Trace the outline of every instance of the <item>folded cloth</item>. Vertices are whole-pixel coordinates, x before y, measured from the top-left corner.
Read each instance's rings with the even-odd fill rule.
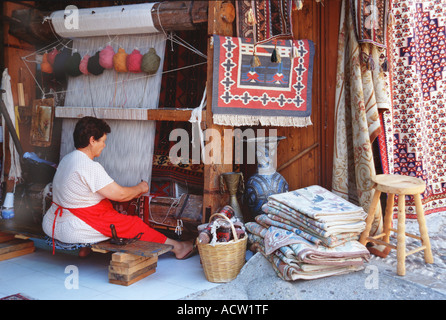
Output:
[[[311,230],[301,227],[294,227],[288,224],[273,220],[269,218],[265,213],[261,215],[257,215],[255,219],[257,223],[265,227],[275,226],[283,229],[291,231],[305,239],[317,245],[323,244],[329,247],[334,247],[342,244],[347,241],[359,239],[359,234],[356,232],[342,233],[326,237],[322,236]]]
[[[333,249],[327,248],[324,246],[317,246],[296,235],[289,231],[275,227],[265,227],[255,222],[249,222],[245,224],[251,249],[259,252],[267,258],[270,262],[277,275],[282,279],[290,281],[301,279],[314,279],[361,270],[362,269],[363,261],[369,259],[369,253],[362,245],[357,242],[352,242],[347,245]]]
[[[268,197],[268,201],[274,202],[285,206],[293,212],[296,211],[321,222],[346,221],[357,221],[361,216],[363,220],[367,215],[362,208],[351,203],[340,197],[320,186],[316,185],[284,193],[272,195]]]
[[[265,204],[262,208],[263,211],[269,215],[267,216],[273,220],[285,223],[297,228],[301,227],[304,228],[309,229],[318,234],[324,237],[341,233],[350,232],[356,232],[361,233],[365,228],[365,222],[362,218],[356,222],[346,223],[337,223],[332,225],[327,223],[321,223],[313,219],[301,214],[297,212],[292,214],[276,207]]]
[[[344,274],[354,271],[358,271],[364,268],[361,266],[343,266],[339,267],[327,266],[315,266],[317,267],[310,270],[304,270],[304,268],[288,264],[284,262],[279,258],[275,255],[265,256],[271,263],[272,266],[276,273],[281,279],[289,281],[293,281],[301,279],[309,280],[312,279],[316,279],[330,276]]]
[[[370,254],[367,248],[354,239],[334,248],[330,248],[322,245],[316,245],[293,233],[287,230],[275,227],[265,228],[255,223],[251,222],[246,224],[246,228],[248,232],[249,241],[254,242],[260,245],[265,255],[269,255],[278,251],[288,258],[294,257],[297,261],[312,264],[341,266],[354,265],[362,265],[364,260],[368,262]]]

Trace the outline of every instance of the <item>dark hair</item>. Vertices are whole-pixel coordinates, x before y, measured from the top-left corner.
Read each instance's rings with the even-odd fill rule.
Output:
[[[78,121],[76,125],[73,133],[74,145],[76,149],[87,147],[89,144],[90,137],[94,137],[95,141],[96,140],[100,139],[103,135],[112,132],[109,126],[104,120],[93,117],[86,116],[82,118]]]

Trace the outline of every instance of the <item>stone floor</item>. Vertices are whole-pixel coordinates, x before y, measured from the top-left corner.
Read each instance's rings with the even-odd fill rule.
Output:
[[[425,264],[422,251],[409,256],[406,259],[406,271],[435,279],[446,284],[446,212],[441,212],[439,213],[434,213],[426,216],[426,223],[430,239],[434,260],[434,264]],[[396,250],[392,250],[387,257],[383,258],[372,256],[372,260],[386,264],[390,266],[396,270],[397,259],[396,258]],[[416,219],[406,219],[406,232],[419,235],[418,223]],[[406,237],[406,250],[409,250],[421,245],[419,240],[410,237]],[[396,234],[392,234],[390,241],[396,245]],[[395,220],[393,225],[396,226],[398,220]]]

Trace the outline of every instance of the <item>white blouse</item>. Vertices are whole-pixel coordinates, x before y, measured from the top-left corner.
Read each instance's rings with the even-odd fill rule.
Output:
[[[65,208],[82,208],[92,206],[97,204],[105,198],[96,192],[114,181],[107,173],[100,163],[92,160],[83,152],[75,150],[64,157],[59,164],[53,180],[52,190],[53,196],[53,202]],[[92,243],[106,240],[109,238],[103,235],[75,216],[69,210],[64,209],[62,215],[57,217],[54,233],[54,238],[65,243]],[[57,205],[52,204],[43,218],[42,228],[47,235],[52,237],[53,229],[54,214],[57,209]]]

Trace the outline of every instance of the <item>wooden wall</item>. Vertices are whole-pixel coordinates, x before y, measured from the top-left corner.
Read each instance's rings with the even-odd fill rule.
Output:
[[[312,40],[315,44],[315,52],[312,101],[312,119],[313,125],[306,128],[278,128],[278,134],[288,138],[280,142],[278,152],[278,168],[286,164],[288,165],[279,172],[285,177],[289,184],[290,190],[315,184],[331,189],[332,164],[333,152],[333,137],[334,101],[336,72],[337,46],[341,0],[325,0],[323,5],[312,0],[306,0],[302,9],[293,14],[293,31],[296,38]],[[8,34],[8,24],[4,22],[3,34],[4,58],[4,65],[9,68],[15,102],[17,98],[16,86],[20,67],[26,75],[27,71],[20,57],[35,51],[34,47]],[[28,95],[28,104],[34,99],[36,94],[34,80],[28,75],[25,80],[26,81],[25,90]],[[10,2],[3,2],[3,14],[9,16],[13,10],[25,8],[19,4]],[[29,127],[25,122],[21,127],[21,135],[25,151],[31,151],[27,143],[29,135]],[[302,155],[296,161],[291,160],[298,155]],[[248,170],[256,170],[254,165]]]
[[[36,96],[36,86],[31,74],[35,75],[35,64],[29,63],[30,72],[21,58],[35,52],[35,47],[26,42],[19,39],[9,34],[9,25],[8,20],[3,19],[2,37],[2,50],[3,54],[1,64],[1,71],[3,74],[4,68],[8,68],[8,72],[11,78],[11,87],[14,101],[16,105],[18,101],[17,84],[19,81],[24,83],[25,101],[25,106],[31,106]],[[19,133],[22,146],[25,151],[31,151],[31,147],[29,143],[30,119],[22,116],[19,126]],[[26,4],[32,5],[34,1],[23,1],[23,4],[8,2],[2,2],[3,15],[11,18],[12,11],[29,8]],[[5,176],[6,181],[9,170],[10,165],[9,150],[6,147]],[[11,191],[13,187],[13,183],[7,180],[6,191]],[[4,139],[4,143],[8,143],[9,139],[8,134]]]
[[[312,121],[313,125],[305,128],[278,128],[278,134],[288,137],[279,143],[278,154],[278,168],[287,163],[291,159],[304,152],[300,158],[279,172],[288,180],[290,190],[316,184],[321,185],[331,190],[333,147],[334,96],[335,89],[337,50],[337,45],[339,25],[339,16],[341,0],[325,0],[323,5],[312,0],[304,2],[303,9],[293,14],[293,32],[296,39],[311,39],[315,45],[312,103]]]

